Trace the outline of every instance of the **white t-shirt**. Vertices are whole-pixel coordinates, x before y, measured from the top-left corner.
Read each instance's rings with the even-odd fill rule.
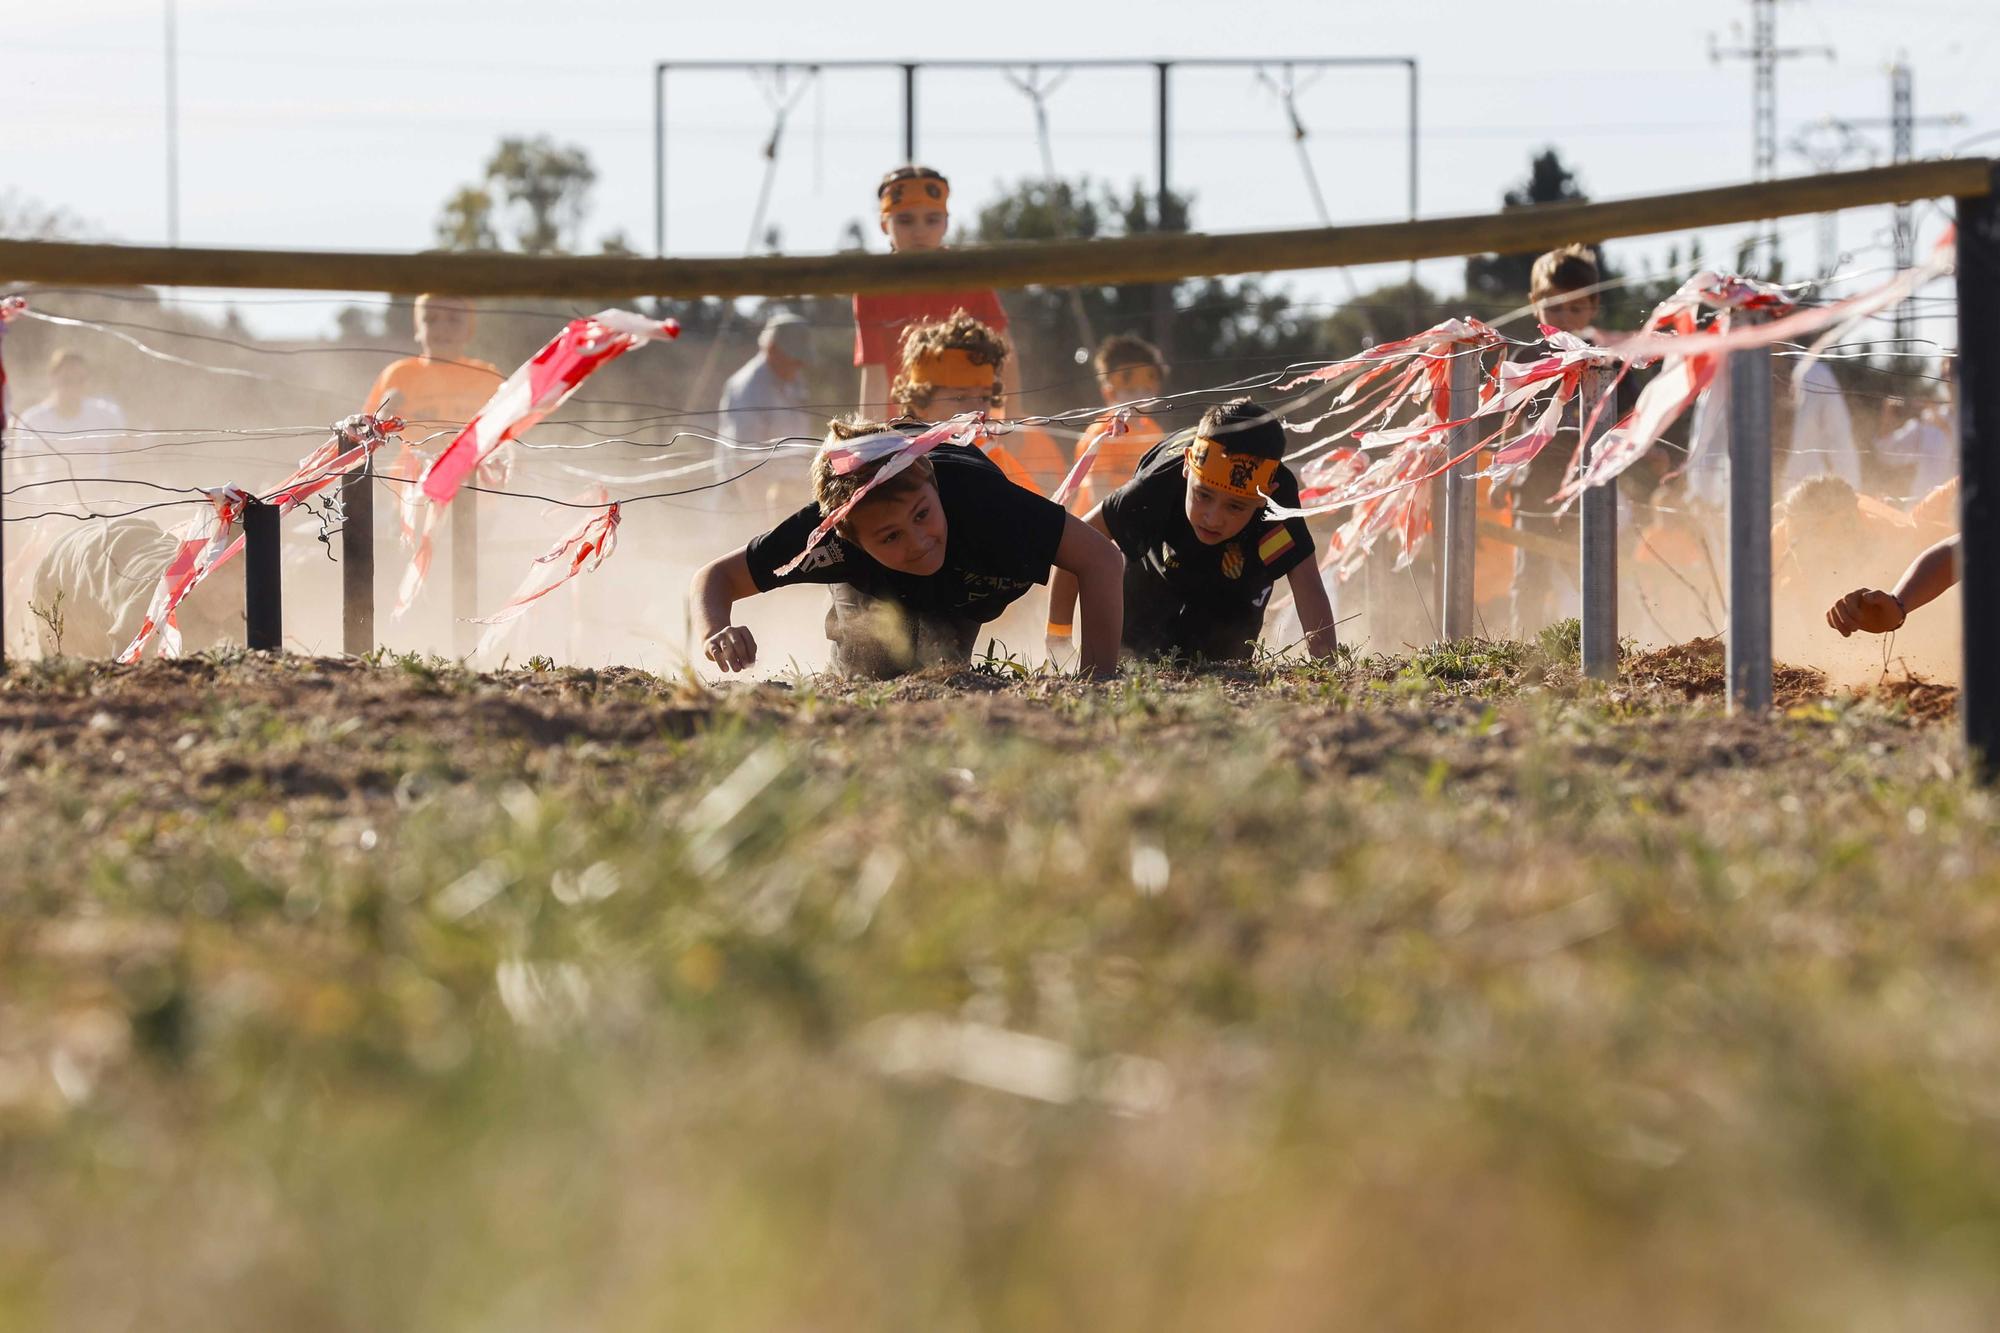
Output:
[[[8,508],[38,510],[102,495],[104,487],[39,486],[23,491],[22,486],[65,478],[119,477],[125,475],[120,452],[131,448],[133,442],[121,435],[127,421],[115,402],[100,398],[85,398],[73,416],[60,415],[53,398],[21,411],[6,438],[6,489],[11,492]]]
[[[1958,474],[1959,462],[1954,438],[1944,427],[1932,420],[1913,418],[1886,437],[1880,446],[1894,464],[1906,466],[1914,465],[1914,475],[1909,487],[1911,496],[1918,500]]]
[[[1780,504],[1795,485],[1826,473],[1842,477],[1859,493],[1862,488],[1861,462],[1843,392],[1829,365],[1816,360],[1805,373],[1791,438],[1791,447],[1783,459],[1781,475],[1772,476],[1772,504]],[[1696,452],[1688,471],[1689,493],[1719,507],[1726,507],[1729,498],[1728,463],[1729,369],[1725,366],[1696,404],[1692,432]]]

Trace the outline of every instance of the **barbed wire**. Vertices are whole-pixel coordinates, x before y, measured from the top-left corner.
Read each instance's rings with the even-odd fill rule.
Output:
[[[628,430],[674,430],[663,445],[621,433],[574,441],[517,441],[524,449],[554,453],[584,452],[617,446],[656,451],[630,460],[640,465],[679,462],[690,455],[673,453],[681,440],[700,440],[716,450],[716,456],[660,471],[622,476],[559,465],[563,473],[608,485],[643,484],[720,466],[723,453],[757,453],[764,455],[748,468],[703,484],[622,497],[621,504],[676,498],[726,487],[787,452],[803,453],[819,446],[817,437],[789,436],[751,442],[685,424],[690,418],[726,416],[724,409],[700,410],[626,400],[578,400],[586,409],[622,406],[655,411],[651,416],[552,419],[544,428],[586,431],[591,426],[615,425]],[[54,516],[88,518],[119,517],[174,505],[207,503],[203,487],[180,487],[128,477],[78,477],[68,465],[70,459],[134,456],[158,449],[204,447],[233,441],[294,439],[325,434],[325,426],[119,428],[78,431],[34,431],[48,449],[42,455],[10,444],[8,456],[62,458],[68,475],[22,483],[0,491],[6,497],[51,485],[84,486],[139,486],[191,497],[107,513],[75,514],[64,509],[7,517],[7,523]],[[994,423],[995,434],[1026,428],[1059,430],[1100,421],[1119,408],[1156,417],[1202,408],[1295,379],[1335,362],[1318,359],[1294,361],[1229,380],[1108,406],[1101,403]],[[124,331],[135,330],[272,354],[372,350],[351,348],[274,348],[219,335],[172,329],[132,321],[90,320],[41,312],[29,312],[54,324],[96,330],[173,364],[284,383],[253,372],[195,362],[150,347]],[[1847,341],[1819,352],[1829,360],[1870,360],[1884,347],[1922,347],[1942,363],[1958,353],[1928,338],[1867,338]],[[579,509],[601,508],[601,502],[580,502],[534,492],[473,485],[466,488],[477,493]],[[1948,383],[1950,378],[1894,363],[1870,368],[1875,374],[1930,383]],[[1329,382],[1314,384],[1281,400],[1288,411],[1304,409],[1339,387]],[[1897,400],[1896,394],[1806,383],[1806,393]],[[52,437],[67,445],[88,441],[145,440],[129,448],[82,449],[53,447]],[[1599,285],[1599,291],[1663,280],[1662,274],[1626,275]],[[1877,269],[1838,272],[1817,285],[1823,288],[1867,277]],[[1181,359],[1179,367],[1262,359],[1255,356]],[[1926,452],[1876,449],[1869,451],[1881,458],[1926,458]],[[1796,343],[1774,347],[1774,356],[1800,357],[1808,350]],[[1507,323],[1533,314],[1532,305],[1505,312],[1494,323]],[[1486,348],[1434,353],[1434,359],[1486,355]],[[1530,347],[1541,339],[1501,336],[1505,347]],[[413,450],[452,431],[445,430],[402,445]],[[280,466],[281,459],[205,459]],[[849,408],[844,403],[803,405],[797,411]],[[1664,272],[1695,271],[1707,265],[1691,260]],[[1078,381],[1070,379],[1021,392],[1043,392]],[[376,472],[378,480],[405,485],[409,479]],[[332,396],[334,391],[313,386],[313,393]],[[1887,353],[1908,360],[1909,352]]]

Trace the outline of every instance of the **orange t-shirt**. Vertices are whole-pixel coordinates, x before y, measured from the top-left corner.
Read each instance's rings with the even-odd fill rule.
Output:
[[[1030,491],[1039,494],[1034,479],[1023,465],[995,438],[982,434],[976,437],[977,445],[989,460],[995,463],[1009,480]]]
[[[440,430],[459,430],[481,409],[503,380],[498,368],[479,360],[417,357],[401,358],[383,369],[369,390],[363,409],[373,413],[393,390],[395,396],[386,411],[405,420],[408,435],[415,439]]]
[[[1132,478],[1145,454],[1165,436],[1163,428],[1150,417],[1135,415],[1129,419],[1125,433],[1104,439],[1070,506],[1072,513],[1083,515],[1120,486]],[[1078,457],[1100,436],[1105,436],[1109,429],[1109,419],[1105,418],[1093,423],[1078,443]]]
[[[1960,526],[1958,505],[1959,479],[1954,478],[1939,485],[1924,497],[1910,513],[1917,527],[1929,541],[1958,533]]]
[[[416,475],[416,450],[421,446],[433,457],[488,401],[503,379],[498,369],[482,360],[417,357],[401,358],[383,369],[370,388],[362,410],[376,412],[393,391],[385,411],[404,420],[403,446],[392,463],[398,471]],[[481,467],[481,480],[497,483],[507,472],[490,463]]]
[[[1481,530],[1489,523],[1502,528],[1512,527],[1512,495],[1509,487],[1494,488],[1489,477],[1479,477],[1475,489],[1475,507],[1474,599],[1476,604],[1488,605],[1506,598],[1512,586],[1514,567],[1514,548],[1504,541]],[[1491,456],[1482,455],[1482,463]]]
[[[1046,432],[1036,428],[1026,427],[1006,434],[1005,439],[1009,450],[1033,479],[1035,489],[1045,496],[1053,493],[1069,469],[1070,461],[1061,446]]]

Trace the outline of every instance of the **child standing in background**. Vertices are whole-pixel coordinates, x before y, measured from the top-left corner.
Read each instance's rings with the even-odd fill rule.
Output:
[[[1010,352],[1004,337],[962,310],[946,320],[917,323],[907,328],[901,348],[901,368],[890,392],[899,413],[933,424],[964,413],[985,412],[991,420],[1002,415],[1002,386]],[[1044,493],[1037,480],[999,437],[981,433],[977,446],[1012,482],[1038,494]]]
[[[1141,460],[1166,434],[1154,417],[1136,413],[1128,419],[1124,433],[1110,435],[1110,414],[1093,423],[1078,443],[1079,457],[1102,437],[1096,456],[1071,503],[1071,512],[1085,514],[1136,473]],[[1160,351],[1147,341],[1131,335],[1114,335],[1101,342],[1093,359],[1102,401],[1109,407],[1158,398],[1164,391],[1165,366]]]
[[[860,407],[864,415],[880,415],[891,405],[890,387],[902,370],[900,350],[906,330],[914,323],[945,319],[962,310],[1003,336],[1009,323],[996,293],[990,288],[949,291],[857,295],[852,299],[856,329],[855,365],[860,368]],[[949,181],[930,167],[912,165],[895,168],[878,185],[879,224],[894,253],[914,253],[943,248],[949,224]],[[1002,391],[1010,400],[1020,392],[1017,366],[1007,366]]]

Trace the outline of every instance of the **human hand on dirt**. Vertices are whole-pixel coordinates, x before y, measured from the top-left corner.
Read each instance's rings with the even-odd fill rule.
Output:
[[[1906,619],[1905,607],[1896,596],[1886,591],[1865,588],[1854,590],[1834,603],[1827,613],[1827,623],[1844,637],[1850,637],[1856,630],[1877,634],[1888,633],[1901,628]]]
[[[742,671],[756,662],[757,650],[754,638],[747,628],[731,625],[713,634],[706,641],[703,654],[725,671]]]

